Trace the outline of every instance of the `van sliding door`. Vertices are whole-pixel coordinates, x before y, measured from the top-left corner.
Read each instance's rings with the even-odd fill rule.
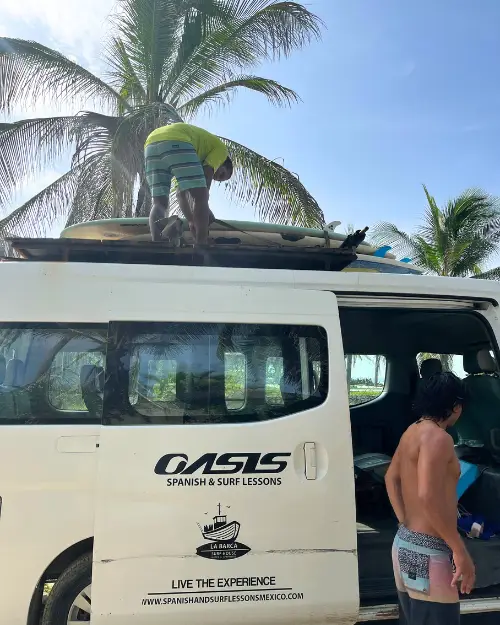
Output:
[[[111,321],[108,344],[103,424],[100,440],[92,597],[92,622],[97,625],[203,624],[230,624],[355,622],[358,610],[358,588],[352,452],[344,362],[336,297],[330,293],[287,289],[187,286],[169,286],[166,306],[147,304],[141,317],[136,302],[133,319]]]

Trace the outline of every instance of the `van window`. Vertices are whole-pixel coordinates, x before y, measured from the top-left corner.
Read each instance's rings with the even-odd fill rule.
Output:
[[[246,356],[242,353],[236,353],[226,352],[224,355],[225,387],[225,399],[228,410],[240,410],[244,407],[246,399],[247,384],[246,363]]]
[[[48,380],[47,397],[52,407],[59,411],[82,412],[88,411],[82,392],[82,371],[89,367],[97,367],[102,369],[104,365],[104,354],[99,352],[83,351],[74,352],[65,349],[56,354],[49,371]],[[72,341],[69,341],[70,350]]]
[[[131,404],[137,404],[141,396],[150,400],[163,401],[172,401],[175,397],[175,382],[177,366],[176,360],[154,359],[143,361],[142,368],[137,354],[135,353],[131,368],[131,378],[129,388],[129,400]],[[143,370],[145,365],[146,371]]]
[[[281,391],[281,381],[283,378],[283,358],[280,356],[268,356],[266,364],[266,375],[265,398],[266,405],[284,405],[284,402]]]
[[[452,372],[460,378],[464,378],[466,374],[463,367],[463,355],[459,354],[443,354],[422,352],[417,355],[417,361],[420,369],[424,361],[429,360],[433,360],[435,359],[440,361],[442,370]]]
[[[122,424],[189,424],[227,422],[247,422],[272,419],[302,411],[324,402],[328,391],[328,360],[326,331],[315,326],[179,323],[111,323],[107,368],[109,379],[104,422]]]
[[[70,326],[59,324],[0,324],[0,424],[23,424],[81,422],[99,422],[101,417],[104,354],[106,343],[106,328],[97,326]]]
[[[386,358],[382,355],[348,354],[345,357],[346,372],[349,394],[349,404],[352,406],[363,404],[373,400],[380,396],[384,390],[386,374]]]

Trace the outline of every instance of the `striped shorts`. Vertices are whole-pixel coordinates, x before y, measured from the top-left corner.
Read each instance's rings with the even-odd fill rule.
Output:
[[[145,146],[145,165],[146,177],[152,197],[169,196],[172,178],[176,178],[179,191],[184,191],[196,188],[207,188],[206,180],[202,164],[192,144],[178,141],[159,141]]]

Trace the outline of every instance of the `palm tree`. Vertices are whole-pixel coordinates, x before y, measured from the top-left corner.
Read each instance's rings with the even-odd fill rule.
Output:
[[[486,269],[498,249],[500,238],[500,206],[498,200],[479,189],[468,189],[455,198],[447,202],[443,208],[439,208],[435,200],[424,186],[427,203],[423,223],[412,235],[402,231],[395,225],[387,222],[378,223],[374,230],[373,241],[380,245],[391,245],[396,253],[409,257],[428,274],[444,276],[481,278],[486,279],[500,279],[500,267]]]
[[[383,356],[381,355],[375,355],[374,358],[375,363],[374,378],[374,385],[377,386],[379,385],[379,377],[381,365],[381,363]]]
[[[346,354],[345,356],[346,378],[347,380],[348,392],[350,389],[352,378],[352,370],[356,363],[368,356],[357,354]]]
[[[291,105],[299,99],[295,92],[270,79],[253,75],[249,72],[262,61],[280,58],[320,37],[321,20],[299,3],[286,0],[122,0],[111,21],[112,29],[101,58],[108,69],[101,78],[56,51],[36,42],[0,37],[0,112],[9,115],[16,108],[30,109],[38,101],[72,105],[75,115],[21,120],[0,125],[0,210],[6,207],[20,185],[72,150],[70,170],[0,221],[0,234],[42,235],[56,218],[66,218],[68,225],[95,218],[143,216],[149,213],[150,199],[143,171],[143,146],[148,133],[158,126],[178,121],[192,121],[199,112],[219,104],[227,104],[238,89],[245,88],[261,94],[277,106]],[[221,137],[228,147],[235,165],[235,173],[227,188],[231,197],[252,204],[262,220],[303,225],[318,225],[324,222],[322,210],[296,176],[279,164],[232,140]],[[171,205],[175,210],[175,198],[171,198]]]

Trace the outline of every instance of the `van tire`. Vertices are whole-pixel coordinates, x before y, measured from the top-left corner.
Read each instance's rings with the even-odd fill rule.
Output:
[[[41,625],[67,625],[68,618],[70,609],[77,596],[91,583],[92,575],[92,553],[88,553],[81,556],[68,567],[60,576],[57,580],[48,596],[43,614]]]

